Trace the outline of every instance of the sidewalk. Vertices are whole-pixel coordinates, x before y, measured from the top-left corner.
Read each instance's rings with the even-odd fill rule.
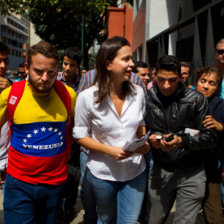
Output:
[[[75,218],[70,224],[83,224],[83,217],[84,211],[82,207],[81,199],[79,194],[75,208],[75,210],[77,214]],[[2,204],[3,200],[1,192],[0,194],[0,224],[4,224],[3,221],[3,209]],[[175,213],[175,206],[174,206],[170,214],[166,223],[164,224],[172,224],[173,217]],[[200,216],[199,214],[198,219],[196,224],[205,224],[205,221],[204,223],[203,218],[201,214]],[[67,222],[66,224],[68,224]]]
[[[81,198],[80,200],[80,196],[79,194],[75,208],[76,213],[77,211],[77,216],[75,218],[71,223],[72,224],[83,224],[83,217],[84,211],[82,207]],[[172,224],[173,219],[175,212],[175,204],[174,207],[173,207],[169,216],[165,224]],[[199,214],[198,216],[197,223],[195,224],[205,224],[202,214]]]

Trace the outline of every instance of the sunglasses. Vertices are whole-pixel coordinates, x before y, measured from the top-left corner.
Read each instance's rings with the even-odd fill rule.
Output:
[[[216,51],[219,55],[224,54],[224,50],[218,50]]]

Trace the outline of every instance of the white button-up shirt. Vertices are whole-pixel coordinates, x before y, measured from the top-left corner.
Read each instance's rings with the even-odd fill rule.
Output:
[[[77,99],[75,111],[75,126],[73,130],[73,137],[77,139],[83,138],[89,135],[89,126],[92,131],[92,138],[96,141],[108,145],[124,147],[129,143],[134,141],[137,138],[136,133],[139,126],[144,126],[145,102],[145,96],[141,87],[134,85],[135,88],[130,95],[126,96],[125,101],[123,105],[121,117],[120,118],[113,104],[109,95],[105,97],[101,104],[96,104],[95,102],[97,98],[98,86],[93,86],[81,92]],[[91,173],[96,177],[100,179],[115,181],[124,181],[132,179],[144,171],[145,167],[145,161],[143,155],[135,154],[128,158],[120,161],[117,161],[107,154],[92,150],[91,149],[87,165]]]

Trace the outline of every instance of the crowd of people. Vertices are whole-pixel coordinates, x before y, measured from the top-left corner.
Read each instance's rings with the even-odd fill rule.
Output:
[[[92,70],[80,69],[82,54],[78,48],[72,47],[64,50],[62,66],[63,71],[59,73],[59,56],[56,48],[43,40],[29,49],[26,62],[18,70],[20,79],[12,82],[6,75],[8,65],[7,46],[0,42],[0,178],[3,195],[4,195],[4,224],[19,224],[24,223],[49,224],[72,221],[75,215],[74,207],[76,202],[79,186],[84,210],[84,224],[133,224],[139,222],[143,224],[164,224],[175,201],[176,207],[173,223],[182,224],[195,224],[200,210],[204,215],[205,223],[214,224],[224,224],[223,208],[224,204],[224,170],[223,166],[224,152],[223,142],[224,108],[224,38],[216,44],[216,65],[198,68],[194,72],[190,62],[182,62],[175,56],[165,55],[158,59],[157,63],[149,68],[146,63],[134,60],[130,43],[123,37],[115,36],[103,42],[96,56],[96,68]],[[195,77],[196,83],[189,82],[191,76]]]

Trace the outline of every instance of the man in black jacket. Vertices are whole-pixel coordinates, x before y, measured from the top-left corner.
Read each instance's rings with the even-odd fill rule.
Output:
[[[205,128],[202,123],[203,119],[207,112],[208,107],[206,98],[201,94],[184,86],[180,79],[180,62],[175,56],[164,56],[159,59],[156,69],[156,83],[149,91],[146,100],[146,122],[147,128],[153,133],[150,137],[154,164],[149,180],[149,224],[157,224],[164,223],[170,211],[175,200],[176,200],[176,210],[174,219],[174,223],[183,224],[192,224],[196,222],[197,215],[201,207],[201,202],[204,196],[206,178],[201,157],[205,149],[215,144],[215,137],[214,130]]]

